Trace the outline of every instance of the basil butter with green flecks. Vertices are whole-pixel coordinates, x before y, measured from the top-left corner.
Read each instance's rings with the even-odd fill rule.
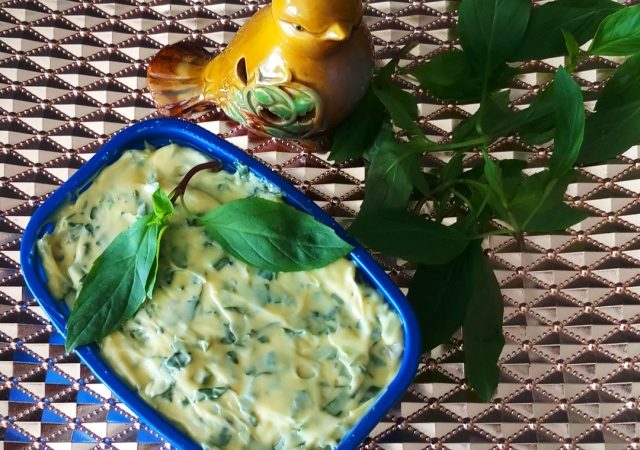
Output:
[[[163,238],[157,282],[153,295],[130,321],[99,343],[103,357],[115,371],[145,399],[207,449],[333,449],[396,375],[403,350],[403,337],[400,320],[375,290],[356,282],[354,264],[343,258],[321,269],[306,272],[278,273],[265,272],[240,262],[222,250],[188,215],[203,213],[232,200],[254,196],[277,200],[279,193],[241,167],[235,172],[201,172],[193,179]],[[107,245],[138,217],[152,211],[152,193],[159,187],[169,193],[190,168],[209,159],[199,152],[172,144],[161,148],[125,152],[118,161],[104,169],[85,192],[54,215],[55,229],[37,243],[52,294],[72,306],[85,274]]]

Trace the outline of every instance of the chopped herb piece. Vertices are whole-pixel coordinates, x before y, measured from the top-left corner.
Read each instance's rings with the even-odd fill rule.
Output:
[[[228,351],[226,354],[226,355],[229,359],[229,360],[235,364],[237,364],[239,363],[239,359],[236,351]]]
[[[228,265],[232,265],[232,261],[228,258],[227,257],[223,257],[217,261],[213,266],[216,271],[218,271],[222,269]]]
[[[333,416],[338,417],[342,415],[348,399],[347,395],[339,395],[332,400],[324,407],[324,411]]]
[[[381,389],[380,387],[371,385],[373,386],[366,387],[368,388],[362,392],[361,397],[361,402],[365,402],[377,396]]]
[[[277,276],[277,274],[271,271],[264,270],[260,269],[257,270],[257,275],[262,278],[271,281],[275,280]]]
[[[283,327],[283,330],[287,335],[295,337],[296,336],[300,336],[304,334],[305,333],[304,330],[295,330],[285,327]]]
[[[216,400],[218,399],[230,389],[226,385],[221,387],[205,388],[198,389],[198,394],[201,399]]]
[[[226,310],[238,313],[242,315],[247,315],[248,312],[246,308],[238,306],[228,306],[223,308]]]
[[[230,442],[232,438],[232,435],[228,427],[225,426],[216,438],[212,438],[208,441],[208,445],[215,446],[213,447],[223,448],[227,446]]]
[[[220,342],[224,344],[232,344],[236,342],[237,338],[231,329],[229,322],[224,324],[225,329],[225,333],[226,333],[224,337],[220,339]]]
[[[158,395],[158,397],[165,400],[169,402],[173,402],[173,398],[175,387],[175,381],[173,381],[165,391]]]
[[[178,350],[180,351],[175,352],[172,356],[166,359],[165,364],[167,367],[175,369],[181,369],[187,366],[191,362],[191,358],[190,354],[182,350]]]
[[[306,390],[299,390],[296,395],[293,401],[292,411],[294,415],[295,414],[301,411],[311,404],[311,398]]]

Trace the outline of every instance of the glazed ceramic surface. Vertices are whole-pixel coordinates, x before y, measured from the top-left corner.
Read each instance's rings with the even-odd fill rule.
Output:
[[[181,43],[164,48],[151,61],[148,71],[148,85],[155,101],[161,111],[170,116],[186,116],[218,105],[233,119],[260,133],[283,138],[304,138],[324,131],[335,126],[351,112],[364,93],[373,71],[373,58],[371,38],[362,21],[362,3],[358,0],[331,0],[320,2],[313,0],[277,0],[256,13],[240,30],[234,39],[223,52],[214,58],[196,45]]]

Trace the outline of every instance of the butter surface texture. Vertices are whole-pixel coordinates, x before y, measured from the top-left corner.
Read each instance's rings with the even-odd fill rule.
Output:
[[[114,370],[147,401],[207,449],[333,449],[396,375],[403,350],[403,335],[400,320],[376,291],[355,281],[355,265],[343,258],[324,268],[307,272],[267,273],[236,260],[205,234],[204,229],[189,219],[189,213],[180,202],[161,244],[158,280],[152,297],[129,322],[99,343],[103,357]],[[209,159],[199,152],[172,144],[161,148],[126,152],[119,160],[102,171],[89,188],[55,215],[55,229],[37,243],[52,294],[72,306],[85,274],[110,242],[140,216],[152,210],[151,196],[159,186],[169,193],[190,168]],[[278,201],[278,192],[240,167],[236,172],[199,173],[192,181],[183,200],[191,214],[201,214],[225,202],[254,195]]]

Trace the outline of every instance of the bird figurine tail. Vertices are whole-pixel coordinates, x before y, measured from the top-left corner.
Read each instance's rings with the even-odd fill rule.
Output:
[[[203,76],[206,66],[212,60],[212,55],[200,47],[189,43],[178,43],[164,48],[151,60],[147,72],[147,84],[160,112],[164,115],[173,117],[180,116],[184,117],[200,111],[211,109],[211,101],[205,98],[204,92],[205,88],[205,82]]]

